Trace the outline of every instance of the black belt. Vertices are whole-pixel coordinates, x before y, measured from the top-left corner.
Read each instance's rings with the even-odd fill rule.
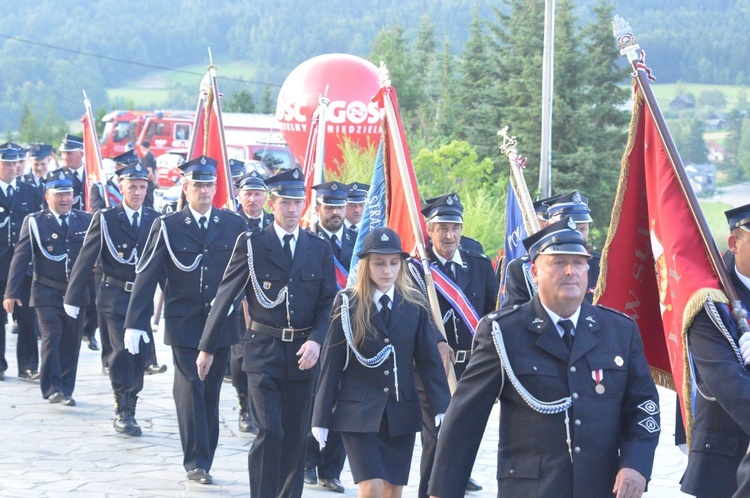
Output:
[[[33,276],[33,280],[50,287],[56,289],[66,291],[67,289],[67,283],[59,282],[34,273]]]
[[[313,327],[302,328],[304,329],[286,328],[276,328],[267,326],[253,321],[250,326],[250,330],[272,337],[278,338],[285,342],[291,342],[298,339],[303,339],[309,336],[309,335]]]
[[[471,354],[471,350],[455,350],[455,356],[456,358],[455,363],[459,364],[460,363],[464,363],[468,362],[469,359]]]
[[[101,281],[107,284],[113,285],[122,289],[127,292],[131,292],[134,284],[134,282],[127,281],[123,281],[115,278],[108,275],[103,275],[102,279]]]

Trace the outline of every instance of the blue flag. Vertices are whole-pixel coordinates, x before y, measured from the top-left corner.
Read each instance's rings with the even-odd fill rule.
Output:
[[[356,279],[359,261],[357,254],[361,251],[364,237],[373,229],[386,226],[386,213],[385,180],[383,156],[383,142],[381,141],[378,150],[370,188],[368,194],[361,225],[356,240],[350,265],[347,287],[351,287]]]
[[[507,279],[507,266],[511,260],[524,256],[526,251],[521,241],[527,237],[526,229],[524,225],[522,212],[514,190],[509,181],[506,202],[506,232],[504,246],[504,255],[502,272],[501,291],[501,305],[504,300],[506,277]]]

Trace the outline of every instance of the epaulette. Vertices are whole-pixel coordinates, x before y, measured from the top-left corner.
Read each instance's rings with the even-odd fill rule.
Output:
[[[484,253],[470,249],[462,248],[463,250],[467,255],[479,258],[485,259],[489,261],[491,261],[489,257]]]
[[[237,212],[232,210],[226,209],[222,209],[222,211],[230,214],[237,217],[240,217],[240,214]]]
[[[255,227],[245,232],[246,237],[251,238],[249,237],[254,237],[260,235],[264,233],[264,229],[260,227]]]
[[[114,210],[116,206],[112,206],[108,207],[104,207],[99,210],[102,214],[108,212],[110,212]]]
[[[600,309],[606,310],[622,316],[630,320],[634,320],[632,318],[623,312],[619,310],[600,304],[596,304],[595,306]]]
[[[182,214],[182,211],[174,211],[172,212],[163,214],[159,217],[163,220],[165,220],[172,217],[176,215]]]
[[[592,256],[592,258],[597,259],[601,259],[601,253],[596,251],[589,251]]]
[[[158,214],[160,212],[150,206],[142,205],[142,208],[145,210],[151,211]]]
[[[482,320],[493,321],[510,314],[520,309],[521,305],[514,305],[513,307],[496,310],[486,315]]]

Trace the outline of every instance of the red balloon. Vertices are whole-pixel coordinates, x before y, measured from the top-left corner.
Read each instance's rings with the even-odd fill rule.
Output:
[[[345,136],[363,148],[380,141],[380,111],[376,102],[370,101],[380,89],[378,71],[374,64],[357,56],[345,54],[327,54],[314,57],[300,64],[287,77],[279,93],[276,113],[284,136],[300,164],[304,164],[304,159],[312,115],[319,105],[319,98],[325,94],[331,101],[326,113],[325,168],[337,170],[343,162],[341,147]]]

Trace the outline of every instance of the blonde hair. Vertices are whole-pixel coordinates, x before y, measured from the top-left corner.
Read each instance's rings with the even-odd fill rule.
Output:
[[[369,319],[376,305],[372,298],[375,288],[374,283],[370,277],[369,260],[372,253],[364,256],[360,261],[357,275],[353,286],[349,292],[350,296],[350,308],[353,312],[350,317],[354,345],[359,348],[367,338],[374,338],[376,331]],[[407,261],[402,258],[402,263],[397,277],[394,284],[396,292],[410,305],[428,309],[423,295],[414,285],[411,279],[406,272]]]

